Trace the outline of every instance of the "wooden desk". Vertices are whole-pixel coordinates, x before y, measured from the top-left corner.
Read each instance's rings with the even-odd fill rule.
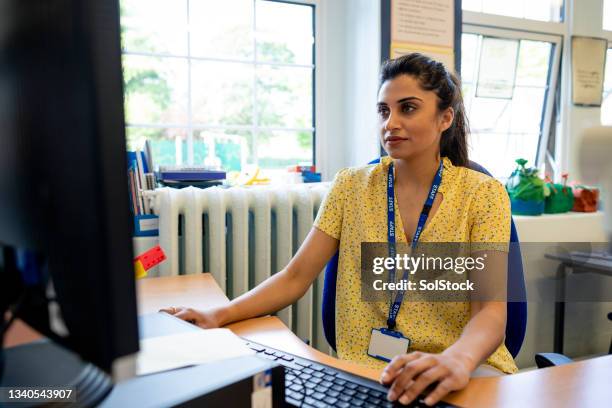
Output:
[[[612,398],[612,356],[605,356],[561,366],[531,371],[508,376],[472,379],[466,388],[447,397],[446,401],[465,407],[595,407],[608,406]],[[210,274],[155,278],[138,281],[139,314],[155,312],[161,308],[171,306],[187,306],[195,308],[205,308],[226,303],[228,299],[220,289]],[[378,371],[331,357],[308,346],[292,333],[277,317],[263,317],[232,324],[228,326],[234,333],[247,339],[358,374],[376,380],[380,377]]]

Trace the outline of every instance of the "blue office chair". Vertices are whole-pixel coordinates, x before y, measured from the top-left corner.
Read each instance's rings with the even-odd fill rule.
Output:
[[[323,291],[322,318],[325,337],[332,348],[336,351],[335,320],[336,286],[339,253],[337,252],[326,266]],[[519,302],[507,302],[507,319],[505,345],[514,358],[518,355],[525,336],[527,320],[527,304],[524,300]],[[518,245],[511,245],[508,257],[508,272],[507,277],[508,299],[526,299],[526,292],[521,253]],[[477,163],[470,161],[469,168],[491,176],[489,172]],[[512,219],[510,242],[519,243],[518,235]],[[376,159],[368,164],[378,163],[380,159]]]

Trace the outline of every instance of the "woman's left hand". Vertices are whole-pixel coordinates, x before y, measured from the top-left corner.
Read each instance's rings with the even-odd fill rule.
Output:
[[[475,368],[469,358],[445,352],[440,354],[423,353],[419,351],[396,356],[387,366],[382,373],[381,382],[386,385],[391,384],[388,394],[388,399],[392,401],[398,400],[402,404],[408,404],[417,398],[424,392],[427,387],[436,382],[438,383],[425,399],[426,405],[432,405],[436,403],[450,392],[464,388],[469,382],[471,371]]]

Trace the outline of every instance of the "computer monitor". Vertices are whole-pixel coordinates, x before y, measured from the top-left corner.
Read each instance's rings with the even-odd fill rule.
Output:
[[[118,0],[0,0],[0,295],[0,322],[3,331],[8,308],[43,334],[73,351],[110,374],[117,359],[138,352],[138,330],[126,165],[126,155]]]

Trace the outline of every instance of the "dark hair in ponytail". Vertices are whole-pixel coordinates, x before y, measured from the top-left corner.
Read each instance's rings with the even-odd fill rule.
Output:
[[[412,53],[382,63],[379,87],[385,82],[393,79],[400,75],[410,75],[416,78],[423,89],[435,92],[439,99],[438,110],[443,111],[450,107],[454,109],[454,120],[450,127],[442,133],[440,143],[440,154],[449,158],[454,165],[467,167],[469,161],[468,156],[467,139],[469,132],[469,128],[461,91],[461,84],[456,75],[448,71],[442,63],[437,62],[426,56],[418,53]]]

